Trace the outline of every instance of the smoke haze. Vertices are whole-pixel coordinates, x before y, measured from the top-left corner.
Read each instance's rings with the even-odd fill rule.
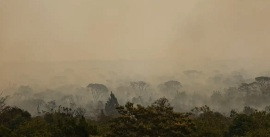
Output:
[[[214,90],[222,89],[229,86],[234,86],[260,75],[268,75],[269,73],[270,27],[269,9],[270,1],[260,0],[226,0],[221,1],[211,0],[172,0],[168,1],[156,0],[120,0],[114,1],[104,0],[13,0],[0,0],[0,84],[2,90],[23,85],[30,85],[37,88],[53,87],[53,88],[68,84],[74,84],[85,87],[91,82],[103,83],[115,89],[126,81],[144,80],[157,85],[162,82],[172,79],[179,80],[187,90],[210,93]],[[10,92],[13,90],[5,90]]]

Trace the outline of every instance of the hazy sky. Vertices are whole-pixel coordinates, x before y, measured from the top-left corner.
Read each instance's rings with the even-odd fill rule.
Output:
[[[0,0],[0,61],[65,61],[88,60],[167,60],[202,61],[212,59],[216,60],[239,59],[245,58],[252,59],[266,59],[270,57],[269,51],[270,49],[270,1],[266,0],[159,0]]]

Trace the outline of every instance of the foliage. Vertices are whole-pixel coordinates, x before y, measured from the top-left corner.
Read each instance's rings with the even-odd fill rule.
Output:
[[[118,115],[118,113],[116,109],[119,105],[118,101],[114,94],[111,92],[110,97],[105,105],[105,111],[107,115]]]
[[[8,137],[12,136],[12,131],[8,128],[2,125],[0,125],[0,136],[3,137]]]
[[[193,132],[192,135],[194,137],[220,137],[225,135],[228,129],[231,122],[229,118],[217,112],[213,112],[209,107],[205,106],[201,107],[197,107],[192,110],[193,114],[194,112],[195,119],[194,117],[194,122],[197,128],[196,132]]]
[[[97,136],[120,137],[242,137],[270,137],[270,114],[266,111],[259,111],[250,107],[244,107],[242,112],[239,112],[232,110],[229,116],[213,111],[209,106],[196,107],[190,111],[192,113],[181,113],[175,112],[166,98],[162,98],[156,101],[149,106],[135,105],[129,102],[124,106],[119,106],[116,98],[112,92],[111,96],[106,104],[107,108],[111,108],[107,112],[113,113],[113,108],[117,106],[118,115],[107,115],[102,111],[96,120],[84,118],[85,110],[79,107],[73,109],[56,105],[54,101],[49,102],[44,106],[48,106],[47,111],[43,111],[39,116],[32,117],[28,112],[16,107],[5,106],[0,113],[0,137],[82,137]],[[265,110],[269,110],[268,106]]]
[[[0,114],[0,124],[12,130],[17,129],[19,125],[28,121],[31,119],[31,115],[26,111],[20,109],[16,107],[11,107],[7,106],[9,107],[5,107]]]
[[[67,113],[55,112],[57,113],[47,114],[44,117],[44,119],[48,124],[50,128],[50,130],[53,136],[57,137],[58,136],[62,136],[79,137],[88,137],[90,132],[94,133],[95,135],[94,127],[89,127],[91,126],[87,124],[85,118],[83,117],[74,117],[74,116]]]
[[[34,118],[30,121],[21,125],[20,126],[19,128],[14,131],[15,134],[19,136],[23,136],[27,137],[25,136],[42,137],[49,137],[53,136],[52,132],[50,130],[50,125],[41,117],[36,117]]]
[[[270,115],[268,114],[264,111],[257,111],[255,112],[250,114],[246,114],[242,113],[243,114],[237,114],[235,118],[233,119],[232,123],[229,128],[228,136],[239,136],[258,137],[268,137],[270,132],[269,133],[270,125]]]
[[[121,115],[113,121],[115,121],[111,127],[111,133],[107,136],[116,137],[125,137],[127,136],[132,137],[136,137],[140,136],[144,137],[148,136],[149,137],[155,137],[159,136],[161,137],[170,136],[179,137],[186,136],[190,135],[193,130],[194,132],[195,126],[191,119],[189,118],[190,114],[186,113],[178,113],[174,112],[167,99],[162,98],[154,102],[151,106],[145,107],[138,104],[136,108],[132,103],[128,102],[125,106],[118,107],[118,111]]]
[[[68,108],[62,107],[58,107],[57,111],[50,112],[46,112],[44,115],[31,118],[31,115],[27,112],[15,107],[6,107],[3,111],[0,116],[0,136],[7,136],[26,137],[30,136],[41,137],[60,137],[58,136],[65,137],[87,137],[90,135],[97,135],[97,128],[86,121],[82,113],[75,113],[79,110],[73,110]]]

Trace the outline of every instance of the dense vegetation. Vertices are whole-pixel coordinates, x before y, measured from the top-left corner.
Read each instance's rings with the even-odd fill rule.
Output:
[[[89,110],[81,106],[75,103],[73,96],[64,96],[61,100],[61,105],[54,100],[46,102],[43,100],[34,99],[38,94],[31,96],[32,89],[28,86],[23,86],[19,87],[20,94],[16,93],[13,99],[24,99],[30,101],[26,105],[36,105],[34,109],[36,113],[30,112],[18,106],[10,105],[6,104],[8,98],[0,94],[0,137],[85,137],[92,136],[123,137],[270,137],[270,109],[269,105],[270,89],[270,77],[257,77],[254,82],[241,84],[239,87],[231,87],[222,92],[215,91],[206,102],[200,102],[207,105],[204,105],[187,110],[186,103],[192,103],[196,105],[196,101],[201,99],[199,97],[187,95],[184,91],[181,90],[182,86],[180,82],[171,80],[163,83],[158,86],[161,93],[163,92],[165,97],[153,100],[150,97],[147,101],[142,95],[149,93],[150,85],[143,81],[131,82],[129,88],[126,87],[118,88],[120,90],[134,91],[135,94],[131,100],[126,103],[119,103],[118,97],[112,92],[107,96],[109,90],[104,84],[89,84],[84,93],[90,93],[94,99],[88,104],[95,104],[89,108],[94,110],[90,112],[95,112],[95,116],[89,114]],[[82,98],[77,97],[79,101],[84,102]],[[106,98],[105,104],[101,99]],[[26,98],[28,94],[32,99]],[[239,106],[244,106],[239,110]],[[212,106],[209,107],[209,101]]]
[[[1,137],[80,137],[97,136],[120,137],[193,137],[237,137],[241,136],[252,137],[270,137],[270,114],[265,111],[258,111],[249,107],[245,107],[243,111],[238,113],[232,110],[230,115],[226,116],[218,112],[214,112],[208,106],[197,107],[186,113],[181,113],[175,112],[167,99],[163,98],[159,99],[149,106],[135,105],[129,102],[124,105],[126,106],[117,106],[117,100],[113,94],[112,94],[110,99],[108,100],[106,109],[111,109],[109,114],[105,114],[102,110],[101,112],[96,120],[87,119],[84,115],[84,111],[80,109],[74,110],[60,106],[48,112],[43,111],[41,115],[31,117],[30,113],[19,108],[15,107],[6,106],[2,103],[2,108],[0,114],[0,133]],[[112,110],[117,110],[116,112]]]

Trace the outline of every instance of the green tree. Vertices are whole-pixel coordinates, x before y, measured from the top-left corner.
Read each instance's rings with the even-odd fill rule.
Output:
[[[193,137],[220,137],[224,136],[227,132],[230,124],[231,123],[230,118],[227,117],[217,112],[213,112],[209,107],[205,106],[201,107],[197,107],[192,110],[192,111],[195,115],[194,122],[197,128],[198,129],[194,132],[192,134]]]
[[[43,116],[45,121],[49,125],[51,133],[53,136],[54,137],[60,137],[58,136],[65,137],[87,137],[91,134],[93,135],[97,134],[97,130],[96,127],[91,125],[87,123],[85,118],[81,115],[77,115],[75,114],[80,114],[82,113],[77,113],[73,110],[69,108],[63,107],[59,107],[58,111],[51,113],[47,113]]]
[[[125,106],[118,107],[118,111],[120,114],[120,116],[114,120],[114,122],[111,127],[111,133],[107,136],[112,137],[139,137],[137,136],[144,137],[182,137],[189,136],[195,128],[195,126],[191,119],[189,118],[190,114],[186,113],[178,113],[174,112],[167,99],[161,98],[153,103],[152,105],[145,107],[138,104],[135,108],[132,103],[128,102]]]
[[[23,110],[16,107],[10,107],[8,106],[4,108],[0,114],[0,124],[12,130],[16,129],[17,128],[22,124],[30,120],[31,120],[31,114],[30,116],[29,112]]]
[[[234,119],[231,126],[229,127],[229,131],[228,135],[231,136],[245,136],[247,132],[251,130],[252,128],[253,120],[252,122],[252,117],[245,114],[238,114]]]
[[[43,117],[38,117],[40,116],[33,118],[32,120],[25,123],[18,127],[15,131],[16,136],[21,137],[51,137],[53,136],[52,131],[50,128],[50,125],[45,121]]]

